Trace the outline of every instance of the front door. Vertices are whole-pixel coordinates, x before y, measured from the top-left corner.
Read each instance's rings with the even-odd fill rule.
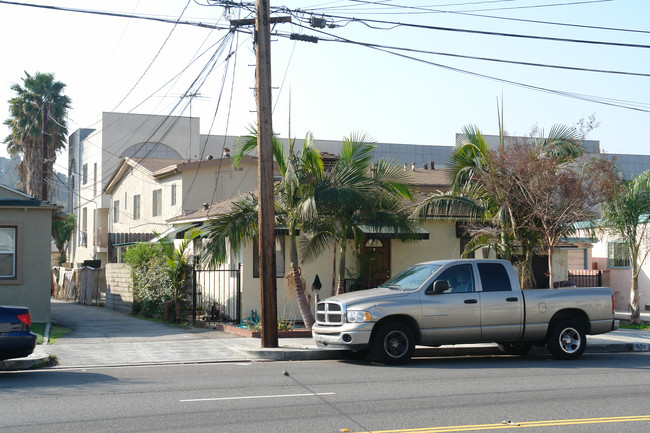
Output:
[[[360,251],[361,266],[360,267],[362,285],[366,288],[373,288],[384,282],[390,278],[390,239],[368,239],[362,243]]]

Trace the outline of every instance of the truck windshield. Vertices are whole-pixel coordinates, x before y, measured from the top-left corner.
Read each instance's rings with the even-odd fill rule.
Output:
[[[417,290],[427,279],[441,267],[441,265],[435,264],[420,264],[408,268],[392,278],[380,285],[380,287],[398,289],[409,291]]]

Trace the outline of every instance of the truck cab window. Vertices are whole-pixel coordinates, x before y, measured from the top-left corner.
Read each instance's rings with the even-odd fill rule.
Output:
[[[436,280],[446,280],[449,284],[449,290],[444,293],[465,293],[474,291],[474,282],[472,269],[472,265],[468,264],[454,266],[444,271]]]
[[[507,291],[512,291],[509,276],[507,271],[501,263],[477,263],[481,281],[482,289],[484,292]]]

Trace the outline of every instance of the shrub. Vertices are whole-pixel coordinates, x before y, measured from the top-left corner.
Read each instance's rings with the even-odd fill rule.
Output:
[[[149,243],[139,243],[128,248],[124,255],[124,262],[130,266],[133,285],[133,297],[132,314],[137,314],[147,317],[161,318],[164,314],[165,304],[172,298],[173,290],[171,282],[167,272],[166,258],[160,245]]]

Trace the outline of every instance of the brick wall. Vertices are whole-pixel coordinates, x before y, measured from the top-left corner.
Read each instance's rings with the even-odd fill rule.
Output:
[[[123,312],[130,312],[133,299],[132,288],[132,281],[130,273],[130,266],[120,263],[109,263],[105,265],[106,281],[106,307],[115,310]]]

